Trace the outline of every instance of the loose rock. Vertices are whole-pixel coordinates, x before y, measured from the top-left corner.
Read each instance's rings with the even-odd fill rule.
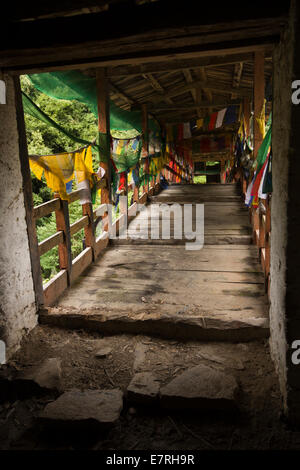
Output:
[[[100,349],[96,352],[95,357],[98,358],[104,358],[108,356],[112,352],[112,348],[108,347],[104,347]]]
[[[39,365],[34,366],[28,370],[23,372],[18,375],[18,379],[21,380],[33,381],[40,387],[44,389],[58,391],[62,391],[61,378],[61,359],[57,358],[48,358]]]
[[[148,405],[156,402],[158,397],[160,387],[159,383],[152,373],[146,372],[135,374],[130,383],[127,389],[128,396],[128,400],[136,403]]]
[[[102,427],[112,426],[119,418],[123,405],[123,395],[122,391],[118,389],[106,390],[90,390],[82,391],[74,389],[63,394],[56,400],[47,405],[40,415],[40,419],[48,424],[59,424],[83,426],[93,424]]]
[[[145,362],[146,356],[146,350],[147,350],[146,346],[140,343],[138,343],[135,348],[134,355],[134,361],[133,368],[134,372],[136,372],[142,368]]]
[[[161,388],[160,392],[161,400],[161,406],[170,409],[184,409],[205,410],[209,409],[220,410],[227,410],[237,408],[236,400],[236,396],[238,389],[238,385],[234,377],[208,366],[203,365],[199,365],[187,370],[173,380],[167,385]]]

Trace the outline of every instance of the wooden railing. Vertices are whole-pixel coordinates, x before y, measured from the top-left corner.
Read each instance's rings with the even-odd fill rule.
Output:
[[[70,204],[80,199],[83,189],[69,193],[69,201],[61,200],[57,194],[54,199],[33,208],[33,218],[37,220],[50,214],[55,212],[57,231],[46,239],[38,243],[39,255],[42,256],[54,247],[58,246],[59,265],[60,271],[43,286],[44,298],[44,305],[53,305],[58,298],[82,273],[85,269],[95,261],[100,254],[107,246],[109,242],[109,234],[105,231],[98,237],[96,237],[96,226],[98,222],[104,218],[107,211],[107,204],[102,204],[94,210],[91,202],[82,204],[82,217],[70,225],[69,210],[69,204]],[[71,237],[84,228],[85,247],[78,256],[72,260],[71,242]],[[134,217],[137,202],[143,204],[147,202],[147,193],[143,193],[128,209],[128,222]],[[114,222],[113,227],[118,235],[125,214],[121,214],[119,218]],[[97,189],[106,188],[106,179],[102,178],[97,184]],[[154,186],[150,188],[148,194],[151,195],[161,186],[156,182]]]
[[[271,196],[268,195],[267,199],[259,199],[259,204],[257,208],[251,207],[249,211],[252,228],[253,242],[258,248],[259,252],[259,257],[265,280],[265,290],[269,296],[270,286],[270,257],[271,235]],[[244,197],[246,196],[247,186],[246,181],[243,179],[242,185]]]

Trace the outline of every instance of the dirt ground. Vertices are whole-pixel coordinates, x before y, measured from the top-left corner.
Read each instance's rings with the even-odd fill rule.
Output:
[[[125,392],[134,373],[133,366],[136,356],[136,344],[145,349],[145,359],[140,368],[144,371],[152,371],[163,386],[188,368],[198,364],[206,364],[234,375],[240,386],[241,393],[238,400],[240,412],[236,415],[170,412],[155,408],[136,407],[124,400],[124,407],[119,421],[111,430],[101,434],[69,435],[59,435],[43,428],[36,418],[45,405],[54,399],[51,395],[41,397],[2,403],[0,407],[0,449],[34,449],[161,450],[189,450],[300,449],[300,431],[289,428],[282,417],[278,383],[269,353],[268,340],[262,340],[245,344],[181,342],[165,340],[144,336],[119,335],[102,338],[112,352],[105,358],[96,357],[101,334],[66,330],[39,325],[24,340],[21,348],[10,363],[17,368],[23,370],[48,358],[60,358],[62,362],[62,390],[79,389],[103,389],[120,388]]]

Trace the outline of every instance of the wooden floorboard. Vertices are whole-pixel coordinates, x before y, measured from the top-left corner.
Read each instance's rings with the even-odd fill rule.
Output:
[[[179,200],[183,203],[191,201],[199,202],[209,197],[209,203],[204,203],[205,219],[205,238],[214,236],[217,243],[205,245],[199,251],[186,251],[184,244],[169,245],[168,241],[160,240],[160,245],[154,245],[146,239],[137,244],[120,240],[118,246],[109,246],[100,257],[74,284],[61,298],[58,303],[60,308],[89,309],[100,309],[109,318],[118,312],[131,318],[143,315],[167,316],[172,315],[182,319],[203,317],[242,322],[261,321],[265,322],[268,318],[268,303],[264,288],[264,281],[256,247],[251,245],[249,217],[235,186],[231,185],[173,185],[153,199],[153,203]],[[129,224],[129,234],[134,232],[133,226],[138,223],[145,234],[149,233],[148,222],[151,209],[151,204]],[[245,237],[246,244],[234,243],[235,237]],[[160,223],[157,217],[152,223],[155,227]],[[234,203],[228,203],[228,198],[235,198]],[[222,242],[228,236],[232,242]],[[172,219],[172,228],[177,219]]]

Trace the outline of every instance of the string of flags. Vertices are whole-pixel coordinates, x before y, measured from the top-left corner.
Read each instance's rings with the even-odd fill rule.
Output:
[[[190,139],[192,136],[192,132],[198,129],[205,131],[209,131],[220,128],[223,126],[230,125],[236,123],[239,119],[240,109],[240,105],[231,105],[225,108],[224,108],[217,112],[210,114],[203,118],[196,119],[186,122],[174,125],[168,125],[167,130],[167,134],[170,138],[170,140],[180,141],[181,140]]]

